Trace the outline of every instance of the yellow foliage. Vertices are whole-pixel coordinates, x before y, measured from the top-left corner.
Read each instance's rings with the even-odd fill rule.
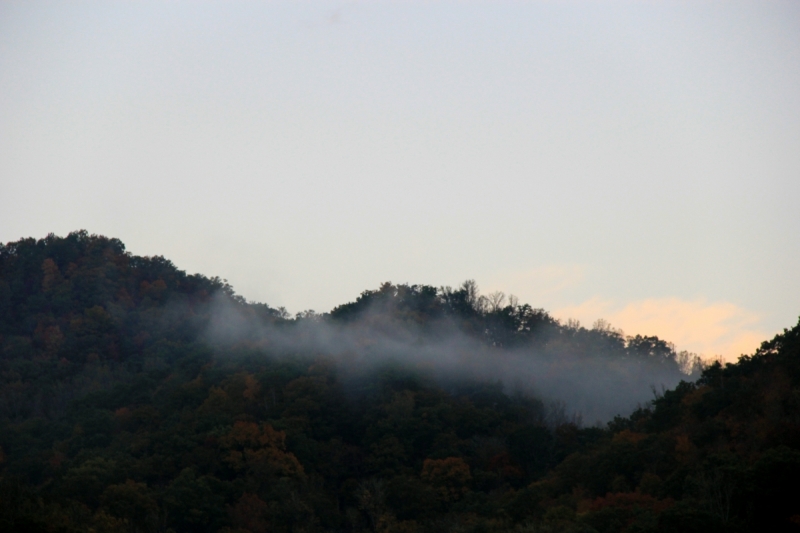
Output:
[[[257,475],[273,475],[289,477],[304,477],[304,471],[302,466],[293,454],[285,451],[285,432],[277,431],[268,424],[259,425],[253,422],[237,421],[230,432],[220,439],[220,446],[224,449],[229,450],[224,461],[237,471],[246,470]]]

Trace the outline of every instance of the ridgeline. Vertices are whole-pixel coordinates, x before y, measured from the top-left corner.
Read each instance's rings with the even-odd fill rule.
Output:
[[[734,364],[706,364],[657,337],[627,336],[600,321],[590,329],[553,319],[548,313],[499,294],[481,296],[472,281],[457,288],[386,284],[324,314],[305,312],[292,317],[283,309],[245,301],[222,279],[186,274],[164,258],[131,256],[120,241],[83,232],[0,244],[0,531],[31,532],[488,532],[689,532],[800,531],[800,501],[792,488],[800,475],[800,323]],[[630,403],[652,387],[651,396]]]

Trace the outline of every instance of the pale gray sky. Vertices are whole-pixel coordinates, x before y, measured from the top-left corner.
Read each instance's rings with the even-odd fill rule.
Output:
[[[473,277],[485,291],[500,289],[562,318],[605,319],[629,333],[658,334],[686,349],[731,358],[798,320],[800,301],[800,2],[745,2],[49,2],[0,3],[0,241],[82,229],[122,239],[134,254],[167,256],[184,270],[227,278],[244,297],[290,308],[327,310],[384,281],[455,285]]]

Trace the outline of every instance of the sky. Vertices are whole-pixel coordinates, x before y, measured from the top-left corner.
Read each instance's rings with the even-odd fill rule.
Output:
[[[80,230],[120,238],[134,255],[163,255],[188,272],[225,278],[247,299],[290,309],[326,311],[386,282],[453,286],[474,278],[484,292],[500,290],[562,319],[574,318],[589,326],[600,317],[629,334],[656,335],[704,356],[732,360],[799,320],[800,300],[800,3],[792,1],[548,1],[534,2],[244,2],[0,2],[0,242]]]

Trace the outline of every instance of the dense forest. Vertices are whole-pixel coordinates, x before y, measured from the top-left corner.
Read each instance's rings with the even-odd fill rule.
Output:
[[[291,317],[284,309],[245,301],[222,279],[187,274],[162,257],[134,257],[119,240],[81,232],[0,244],[0,530],[23,532],[511,532],[677,532],[800,531],[800,502],[793,488],[800,476],[800,322],[733,364],[706,363],[657,337],[627,336],[600,320],[591,328],[555,320],[548,313],[498,293],[482,296],[473,281],[456,288],[386,283],[323,315],[308,310]]]

